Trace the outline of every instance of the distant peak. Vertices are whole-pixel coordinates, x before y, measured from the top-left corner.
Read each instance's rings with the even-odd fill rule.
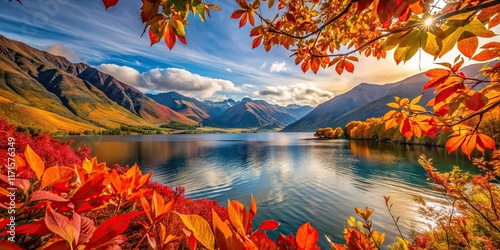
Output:
[[[244,98],[240,101],[243,103],[249,102],[252,102],[253,100],[247,97]]]

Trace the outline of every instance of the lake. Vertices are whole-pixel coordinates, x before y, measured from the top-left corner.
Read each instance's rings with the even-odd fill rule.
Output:
[[[453,165],[458,165],[469,171],[473,171],[473,167],[466,157],[456,154],[448,155],[445,149],[367,141],[331,140],[312,140],[312,133],[259,133],[255,134],[224,134],[105,136],[58,137],[62,140],[74,140],[73,147],[88,145],[99,161],[106,161],[110,167],[113,163],[124,165],[138,163],[143,172],[153,172],[152,180],[169,186],[184,186],[187,196],[195,199],[204,197],[216,200],[226,207],[228,199],[236,199],[249,207],[251,193],[257,201],[258,211],[254,221],[255,228],[265,219],[274,219],[282,223],[277,231],[287,234],[294,233],[300,225],[308,221],[319,231],[321,249],[327,249],[327,242],[324,235],[337,242],[343,242],[343,228],[349,216],[355,215],[354,207],[375,209],[373,228],[386,233],[386,242],[394,242],[397,230],[386,208],[383,196],[391,196],[394,214],[401,217],[399,224],[407,238],[413,229],[425,228],[425,221],[418,215],[415,197],[420,196],[431,202],[442,203],[444,196],[432,190],[432,184],[426,180],[426,173],[417,161],[422,153],[432,158],[436,168],[443,171],[451,170]],[[272,232],[270,236],[275,240],[278,233]]]

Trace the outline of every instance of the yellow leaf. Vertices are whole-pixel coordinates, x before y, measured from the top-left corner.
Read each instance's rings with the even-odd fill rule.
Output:
[[[172,28],[173,28],[174,32],[177,36],[181,36],[183,37],[185,36],[185,32],[184,25],[182,22],[182,21],[175,19],[171,19],[171,21],[169,23]]]
[[[208,222],[200,216],[195,214],[191,215],[186,215],[180,214],[176,212],[180,217],[184,224],[193,234],[196,239],[205,247],[210,250],[214,250],[215,238],[210,226]]]

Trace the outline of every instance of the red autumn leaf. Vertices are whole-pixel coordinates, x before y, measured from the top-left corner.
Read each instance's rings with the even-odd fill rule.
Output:
[[[36,222],[19,226],[16,226],[16,234],[25,234],[44,235],[50,234],[52,233],[47,227],[43,219]],[[7,230],[0,233],[0,236],[4,236],[8,235],[8,231]]]
[[[456,84],[449,87],[443,89],[437,94],[435,98],[435,102],[436,104],[444,101],[453,94],[455,93],[458,88],[458,85]]]
[[[110,7],[115,6],[118,2],[118,0],[103,0],[103,2],[107,10]]]
[[[483,100],[483,96],[481,93],[477,92],[472,96],[467,98],[465,102],[467,108],[473,111],[477,111],[484,107],[485,105],[484,101]]]
[[[246,13],[246,10],[238,9],[240,10],[236,10],[232,13],[231,18],[236,19],[240,18],[242,15]]]
[[[269,239],[267,235],[265,233],[261,232],[255,232],[255,233],[251,235],[250,239],[257,247],[257,249],[262,250],[276,250],[277,248],[277,246],[275,242]]]
[[[295,250],[297,248],[297,244],[293,235],[291,234],[290,234],[287,236],[284,235],[280,233],[278,236],[277,242],[279,249],[283,249],[288,250],[288,249],[293,250],[291,249]]]
[[[131,220],[136,217],[144,213],[143,210],[139,212],[133,212],[114,216],[110,218],[105,221],[95,230],[86,247],[90,249],[91,248],[95,248],[105,244],[121,234],[126,230]]]
[[[196,239],[192,233],[188,238],[188,242],[191,250],[195,250],[197,247],[197,243]]]
[[[313,227],[312,228],[311,224],[308,222],[302,225],[301,225],[297,231],[296,238],[296,243],[300,250],[304,250],[315,249],[318,241],[318,234],[317,230]]]
[[[151,44],[151,46],[157,43],[161,40],[161,37],[156,34],[150,29],[149,32],[149,36]]]
[[[187,44],[187,42],[185,36],[177,36],[177,38],[181,43],[186,44]]]
[[[259,225],[259,230],[264,231],[271,230],[271,231],[275,230],[279,227],[280,223],[274,220],[267,220],[263,222],[262,222],[260,226]]]

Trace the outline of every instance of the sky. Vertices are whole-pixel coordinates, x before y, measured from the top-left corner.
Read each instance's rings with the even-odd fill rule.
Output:
[[[231,13],[239,7],[234,0],[218,0],[214,3],[223,9],[211,12],[211,17],[204,22],[197,18],[188,18],[189,24],[186,28],[187,46],[177,42],[172,51],[168,49],[163,41],[151,47],[148,36],[141,37],[144,26],[140,18],[141,0],[121,0],[118,5],[106,10],[101,0],[74,1],[70,0],[47,0],[43,1],[23,0],[23,5],[5,0],[0,0],[0,34],[10,39],[18,40],[39,49],[46,50],[54,54],[64,56],[72,62],[84,62],[114,76],[120,80],[146,93],[156,93],[173,91],[203,100],[220,101],[229,98],[239,100],[245,97],[265,100],[274,104],[287,105],[292,103],[315,106],[349,90],[362,82],[378,84],[393,83],[415,74],[424,72],[434,66],[431,58],[423,53],[420,61],[418,55],[408,62],[397,65],[392,58],[392,52],[388,52],[387,59],[378,60],[361,56],[354,73],[344,73],[339,76],[333,68],[322,69],[316,74],[311,72],[303,73],[298,65],[294,65],[294,58],[290,58],[291,52],[276,46],[268,53],[261,47],[251,50],[250,26],[238,29],[238,20],[230,18]],[[452,52],[440,61],[452,61],[457,54]]]

